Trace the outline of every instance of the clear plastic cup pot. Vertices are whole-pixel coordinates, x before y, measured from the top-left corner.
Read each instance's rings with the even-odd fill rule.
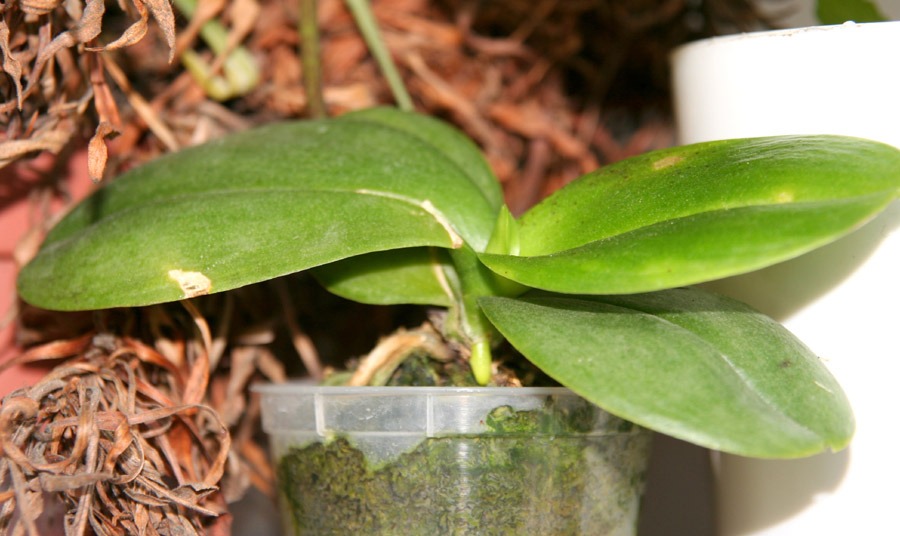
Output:
[[[650,432],[609,414],[565,388],[326,387],[291,384],[256,387],[261,396],[264,429],[268,433],[277,477],[286,535],[516,535],[529,534],[634,536],[649,452]]]

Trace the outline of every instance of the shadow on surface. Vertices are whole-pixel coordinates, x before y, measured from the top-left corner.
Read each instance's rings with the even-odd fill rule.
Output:
[[[671,536],[675,535],[714,536],[714,519],[711,470],[708,450],[704,448],[660,434],[655,434],[647,481],[647,490],[644,497],[638,529],[638,536]]]
[[[812,504],[817,495],[835,491],[848,471],[851,447],[835,453],[828,452],[805,458],[789,460],[763,460],[724,455],[721,461],[721,488],[719,492],[723,512],[727,512],[727,518],[720,519],[720,524],[728,534],[750,534],[789,519]]]
[[[757,271],[704,284],[704,288],[741,300],[779,321],[783,321],[850,277],[875,251],[884,239],[892,232],[900,228],[900,202],[894,201],[885,211],[863,227],[831,244],[791,260]]]

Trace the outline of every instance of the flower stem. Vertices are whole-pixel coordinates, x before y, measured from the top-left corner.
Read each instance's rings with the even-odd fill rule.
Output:
[[[414,106],[412,100],[397,69],[380,33],[376,20],[369,4],[368,0],[345,0],[346,5],[351,12],[368,47],[383,73],[393,94],[399,108],[406,111],[414,111]]]
[[[322,90],[322,74],[320,54],[320,41],[317,14],[317,0],[300,0],[300,32],[301,40],[300,47],[303,69],[303,82],[306,93],[309,112],[311,117],[317,119],[326,117],[327,113]]]

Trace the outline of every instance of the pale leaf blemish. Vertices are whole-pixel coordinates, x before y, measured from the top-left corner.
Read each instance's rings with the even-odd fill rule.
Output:
[[[817,386],[831,394],[833,394],[833,391],[820,383],[821,382],[815,381],[814,382],[816,386],[817,384]]]
[[[436,220],[447,232],[450,237],[453,248],[457,249],[462,247],[464,242],[461,236],[454,230],[445,216],[437,210],[429,200],[424,200],[420,205],[424,210],[433,216]]]
[[[668,156],[656,161],[652,164],[654,170],[660,170],[669,167],[678,163],[684,160],[684,157],[679,155],[670,155]]]
[[[796,198],[792,192],[785,191],[781,191],[776,194],[775,198],[775,202],[780,204],[792,202]]]
[[[188,271],[183,271],[179,269],[173,269],[168,272],[168,277],[176,282],[179,286],[184,294],[184,298],[191,298],[208,294],[211,290],[212,283],[210,279],[200,272]]]
[[[374,195],[398,200],[413,204],[421,208],[433,217],[445,230],[448,234],[453,248],[456,249],[463,247],[464,242],[461,236],[454,230],[449,221],[429,200],[419,201],[415,199],[393,193],[376,191],[364,189],[358,189],[356,193],[368,195]]]

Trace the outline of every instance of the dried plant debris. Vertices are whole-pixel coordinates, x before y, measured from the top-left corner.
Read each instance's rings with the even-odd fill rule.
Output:
[[[673,143],[665,73],[669,50],[685,41],[727,31],[751,29],[769,24],[749,0],[642,0],[624,3],[607,0],[494,0],[486,3],[455,0],[372,0],[372,6],[388,46],[420,111],[452,120],[480,144],[505,188],[512,211],[517,214],[561,185],[596,166]],[[176,5],[181,12],[178,29],[167,0],[138,0],[104,11],[101,0],[8,2],[0,11],[0,51],[4,73],[0,78],[0,123],[8,125],[0,135],[0,165],[39,151],[56,152],[71,140],[91,137],[91,177],[99,177],[108,157],[107,176],[135,163],[259,123],[309,114],[303,82],[297,3],[274,0],[179,0]],[[391,94],[342,0],[318,0],[324,97],[330,114],[393,102]],[[237,47],[256,64],[253,82],[221,104],[209,96],[214,88],[235,78],[226,59]],[[203,25],[216,24],[220,43],[204,42]]]
[[[132,5],[120,3],[125,17],[133,20],[122,33],[105,44],[101,44],[106,8],[104,0],[27,0],[0,5],[0,50],[4,75],[0,88],[0,124],[6,124],[6,131],[0,134],[0,167],[32,152],[45,150],[55,153],[77,133],[79,123],[93,100],[100,123],[109,122],[119,125],[118,111],[104,80],[103,70],[97,53],[134,45],[147,34],[150,15],[156,20],[170,50],[174,50],[175,36],[174,14],[168,0],[134,0]],[[108,134],[105,130],[95,135],[101,140]]]
[[[13,392],[2,400],[0,419],[0,534],[37,534],[36,521],[43,509],[43,492],[57,493],[67,507],[64,523],[66,535],[97,534],[176,535],[216,533],[216,523],[227,523],[225,503],[219,487],[231,454],[231,439],[227,426],[210,407],[199,403],[205,397],[207,359],[199,354],[190,365],[173,362],[154,349],[135,340],[104,335],[89,335],[73,340],[51,343],[32,349],[16,362],[33,361],[75,354],[34,386]]]

